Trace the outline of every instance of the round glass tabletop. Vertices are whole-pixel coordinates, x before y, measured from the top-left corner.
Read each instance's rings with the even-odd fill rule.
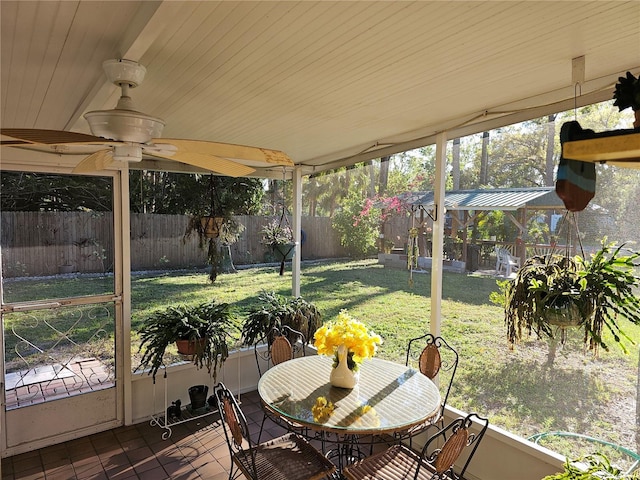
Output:
[[[351,390],[330,386],[329,379],[333,359],[325,356],[312,355],[291,360],[275,366],[263,374],[258,385],[258,391],[264,405],[278,415],[314,429],[356,434],[379,433],[390,433],[404,430],[423,422],[437,414],[440,407],[441,397],[437,387],[432,381],[415,369],[396,363],[376,358],[366,360],[360,365],[358,385]]]

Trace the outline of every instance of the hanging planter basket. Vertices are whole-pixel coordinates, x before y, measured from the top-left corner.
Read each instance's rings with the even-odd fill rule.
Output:
[[[276,256],[279,261],[291,261],[295,252],[295,243],[283,243],[281,244],[274,244],[273,249]]]
[[[296,245],[294,241],[294,235],[288,220],[285,207],[283,206],[279,221],[274,220],[263,226],[261,231],[262,237],[262,243],[268,245],[274,254],[275,258],[280,262],[280,275],[284,275],[285,262],[291,260],[295,252]]]
[[[208,216],[206,217],[201,217],[200,219],[202,230],[206,238],[217,238],[220,233],[220,229],[224,221],[224,217],[216,217]]]
[[[572,302],[567,302],[566,304],[558,307],[548,306],[544,314],[547,324],[564,328],[581,326],[593,313],[593,307],[589,307],[585,310],[580,308],[579,304]]]

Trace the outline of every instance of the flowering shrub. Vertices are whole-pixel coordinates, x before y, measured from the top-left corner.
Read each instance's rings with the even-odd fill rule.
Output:
[[[335,321],[331,321],[326,323],[316,331],[314,338],[314,344],[317,349],[319,355],[334,356],[334,366],[336,366],[338,361],[337,356],[337,350],[340,345],[345,345],[348,351],[348,367],[352,370],[357,370],[358,366],[364,359],[373,357],[377,350],[377,345],[381,344],[382,340],[380,336],[368,331],[366,326],[361,322],[352,318],[346,310],[342,310],[339,314]]]
[[[377,197],[365,199],[364,206],[357,216],[355,217],[354,226],[356,226],[366,217],[374,216],[378,222],[383,222],[394,214],[406,214],[407,206],[401,202],[397,196],[391,197],[385,197],[375,196]]]
[[[381,224],[394,214],[406,214],[407,206],[403,204],[398,197],[377,197],[364,199],[356,194],[352,194],[342,201],[341,209],[334,215],[333,226],[340,236],[341,245],[346,248],[347,252],[353,256],[366,256],[375,252],[378,239],[381,232]]]
[[[353,194],[343,200],[340,208],[335,214],[332,221],[332,227],[336,231],[340,238],[340,243],[351,257],[365,257],[376,252],[376,244],[379,234],[379,223],[376,216],[368,216],[359,219],[359,214],[362,210],[363,200],[360,196]]]

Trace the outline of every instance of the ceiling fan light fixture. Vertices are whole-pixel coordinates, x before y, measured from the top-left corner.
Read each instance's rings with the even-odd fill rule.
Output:
[[[117,110],[108,110],[88,112],[84,116],[90,126],[91,131],[93,135],[109,139],[138,143],[148,143],[151,139],[161,137],[162,130],[165,124],[162,119],[150,116],[140,112],[116,109]]]
[[[142,159],[142,148],[137,145],[115,145],[113,152],[113,159],[117,161],[128,162],[140,162]]]

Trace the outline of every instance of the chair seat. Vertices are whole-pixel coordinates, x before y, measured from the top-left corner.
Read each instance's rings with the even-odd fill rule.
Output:
[[[363,459],[346,468],[342,471],[348,480],[401,480],[405,479],[428,480],[459,480],[464,479],[464,474],[480,443],[488,427],[488,420],[478,416],[475,412],[463,417],[459,417],[430,437],[423,446],[420,453],[415,452],[404,444],[395,445],[382,452]],[[454,466],[464,450],[468,450],[466,461],[454,471]],[[469,430],[473,425],[474,431]]]
[[[418,465],[421,459],[419,454],[411,450],[404,445],[395,445],[384,451],[366,458],[344,468],[343,473],[346,478],[350,480],[407,480],[414,479]],[[422,462],[417,479],[422,480],[428,480],[432,478],[435,472],[431,465]],[[444,479],[449,477],[438,477]]]
[[[335,471],[335,466],[304,439],[293,433],[289,433],[267,442],[257,445],[253,449],[240,451],[234,454],[233,460],[243,473],[249,478],[254,478],[251,463],[251,453],[255,453],[255,463],[257,471],[257,478],[261,480],[313,480],[327,477]]]

